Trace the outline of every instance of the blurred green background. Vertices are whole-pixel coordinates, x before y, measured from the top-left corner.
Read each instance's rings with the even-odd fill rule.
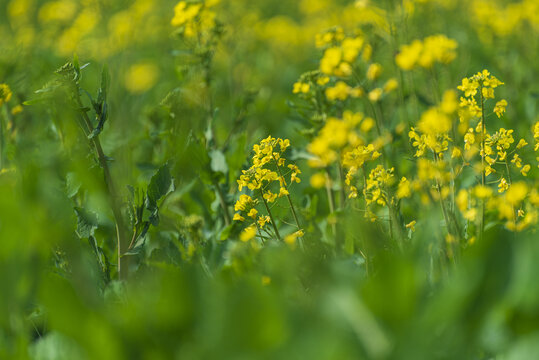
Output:
[[[301,134],[302,122],[287,102],[293,100],[292,85],[303,72],[317,69],[321,55],[314,45],[315,34],[340,24],[347,32],[361,26],[373,44],[375,59],[388,69],[396,69],[393,59],[400,45],[439,32],[459,41],[457,61],[439,70],[439,89],[455,88],[462,78],[486,68],[507,84],[500,92],[510,105],[500,125],[526,134],[538,119],[539,77],[539,3],[535,0],[513,1],[441,1],[223,0],[214,7],[224,32],[214,55],[211,92],[215,110],[215,139],[226,146],[224,169],[197,139],[205,132],[207,104],[200,71],[170,25],[176,2],[167,0],[3,0],[0,4],[0,83],[8,83],[14,95],[4,107],[5,162],[0,172],[0,359],[9,359],[419,359],[539,359],[539,289],[535,275],[539,272],[539,243],[534,229],[516,239],[511,232],[489,231],[484,241],[466,251],[457,265],[435,272],[433,251],[439,219],[433,219],[404,252],[394,251],[373,226],[354,214],[345,215],[346,235],[361,242],[377,259],[376,272],[367,276],[362,256],[335,254],[328,242],[316,241],[304,252],[276,245],[257,250],[226,235],[214,184],[216,168],[228,201],[234,202],[236,180],[249,155],[251,144],[268,135],[290,138],[295,149],[302,149],[308,141]],[[99,87],[101,68],[106,64],[110,72],[109,115],[101,139],[123,197],[128,197],[127,185],[143,189],[159,167],[168,161],[176,189],[162,201],[159,227],[151,227],[128,282],[104,278],[91,241],[75,233],[81,221],[73,208],[83,207],[92,213],[87,223],[115,278],[115,229],[101,173],[73,119],[73,110],[57,99],[42,101],[38,91],[54,78],[54,71],[73,58],[74,52],[84,65],[81,86],[93,95]],[[318,198],[305,182],[296,191],[305,212],[316,221],[326,221],[316,204]],[[14,115],[6,112],[27,101],[33,103]],[[426,83],[425,74],[416,74],[415,82]],[[407,123],[414,122],[413,112],[404,112]],[[390,115],[396,124],[399,112]],[[226,230],[237,235],[238,227]],[[415,211],[429,214],[428,208]]]

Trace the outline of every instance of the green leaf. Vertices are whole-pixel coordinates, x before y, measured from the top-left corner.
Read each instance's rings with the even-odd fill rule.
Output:
[[[107,94],[110,83],[110,77],[108,69],[108,65],[107,67],[106,63],[103,67],[101,75],[101,82],[99,90],[98,101],[105,101],[107,97]]]
[[[69,172],[66,176],[66,192],[68,197],[70,198],[76,195],[78,192],[81,186],[81,182],[77,179],[76,174],[73,172]]]
[[[29,350],[30,358],[34,360],[58,360],[81,359],[88,359],[83,350],[75,340],[60,333],[55,331],[51,331],[40,338],[37,341],[30,345]]]
[[[147,193],[148,199],[150,204],[154,205],[164,196],[175,190],[174,181],[170,173],[169,165],[167,163],[160,167],[157,171],[152,177],[148,186]]]
[[[79,207],[75,207],[74,209],[76,213],[77,217],[77,229],[76,231],[79,237],[84,238],[88,238],[94,235],[95,229],[99,228],[98,227],[98,218],[97,214],[93,212]]]
[[[230,236],[235,224],[234,223],[227,226],[222,230],[220,235],[219,238],[222,241],[227,240]]]
[[[222,151],[218,150],[212,150],[209,155],[211,159],[210,166],[213,172],[220,172],[224,174],[228,173],[228,168],[227,164],[226,159]]]

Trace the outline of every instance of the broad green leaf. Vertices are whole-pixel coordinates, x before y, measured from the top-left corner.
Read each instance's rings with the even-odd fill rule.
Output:
[[[216,172],[220,172],[224,174],[228,173],[228,168],[225,156],[224,155],[220,150],[212,150],[210,153],[211,162],[210,164],[212,171]]]
[[[99,228],[98,227],[98,218],[97,214],[93,212],[79,207],[75,207],[74,209],[77,215],[77,229],[76,231],[79,237],[84,238],[88,238],[94,235],[95,229]]]
[[[175,189],[174,185],[174,181],[170,173],[169,164],[163,164],[152,177],[148,186],[147,195],[151,205],[152,204],[155,205],[161,198],[171,192]]]

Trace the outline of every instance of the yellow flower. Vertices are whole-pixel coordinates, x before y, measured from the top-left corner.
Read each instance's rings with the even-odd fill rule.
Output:
[[[327,76],[320,76],[317,80],[317,84],[321,86],[322,86],[326,85],[329,81],[331,79]]]
[[[415,228],[416,220],[414,220],[404,226],[409,229],[413,232],[415,231]]]
[[[415,40],[409,45],[402,45],[400,51],[397,55],[395,59],[396,62],[399,67],[404,70],[409,70],[413,69],[417,61],[418,60],[423,49],[423,43],[419,40]]]
[[[482,95],[485,99],[494,98],[494,90],[492,88],[484,87],[482,89]]]
[[[378,63],[374,63],[369,66],[369,67],[366,75],[368,80],[374,80],[378,78],[381,75],[382,71],[382,66]]]
[[[402,198],[406,198],[411,196],[411,189],[410,182],[405,178],[407,177],[402,177],[401,181],[399,183],[398,188],[396,194],[397,198],[401,199]]]
[[[529,171],[530,171],[531,167],[529,164],[525,164],[527,165],[524,165],[520,171],[523,176],[527,176]]]
[[[259,216],[258,220],[257,221],[260,227],[263,228],[268,222],[269,224],[271,220],[269,216],[265,215],[267,216]]]
[[[252,208],[248,213],[247,215],[252,218],[255,219],[258,213],[258,211],[254,208]]]
[[[505,197],[508,202],[514,205],[518,205],[521,201],[525,199],[528,193],[528,187],[525,182],[518,182],[512,184],[505,194]]]
[[[324,73],[328,75],[332,75],[336,67],[340,64],[342,57],[342,50],[337,47],[331,47],[326,49],[320,63],[320,70]]]
[[[347,99],[350,93],[351,88],[344,82],[342,81],[338,81],[335,85],[334,87],[328,87],[325,91],[326,98],[331,101],[338,100],[339,100],[343,101]]]
[[[250,240],[256,236],[256,232],[257,230],[255,225],[254,224],[244,229],[240,234],[240,240],[244,242],[246,242]]]
[[[477,92],[478,87],[479,89],[479,84],[477,81],[468,79],[469,78],[466,78],[462,79],[462,84],[459,86],[457,88],[465,93],[465,97],[467,97],[474,96]]]
[[[314,188],[318,189],[324,187],[326,183],[326,177],[324,173],[318,172],[311,176],[310,181],[311,186]]]
[[[485,199],[489,198],[492,194],[492,189],[486,186],[481,185],[477,185],[473,190],[474,190],[474,194],[477,198],[481,199]]]
[[[461,189],[458,194],[456,199],[456,203],[458,207],[461,212],[465,212],[468,208],[468,193],[466,190],[462,189]]]
[[[398,88],[398,82],[395,78],[391,78],[384,84],[383,91],[387,93],[388,93]]]
[[[293,93],[308,93],[310,88],[310,86],[308,83],[296,82],[293,86]]]
[[[523,148],[525,146],[529,144],[524,140],[526,139],[520,139],[520,140],[517,145],[516,148],[519,149]]]
[[[288,195],[289,195],[289,194],[288,190],[285,189],[287,188],[281,187],[279,192],[278,197],[282,197]]]
[[[10,100],[12,96],[12,92],[10,88],[7,84],[0,84],[0,106],[1,106],[5,103],[6,103]]]
[[[354,38],[346,38],[342,41],[341,48],[342,48],[343,60],[349,63],[354,62],[358,55],[364,43],[363,39],[359,37]]]
[[[404,70],[410,70],[418,65],[425,68],[430,68],[435,62],[446,63],[453,61],[456,56],[456,52],[455,51],[458,46],[457,42],[442,35],[434,35],[426,38],[423,41],[419,40],[414,40],[411,44],[402,46],[395,59],[396,62],[399,67]]]
[[[248,206],[249,207],[252,206],[254,203],[253,199],[248,195],[244,194],[242,194],[241,193],[240,198],[236,203],[234,207],[235,211],[246,211]]]
[[[181,1],[174,7],[174,16],[171,21],[171,25],[177,27],[181,26],[194,19],[198,14],[202,7],[202,4],[187,4],[186,1]]]
[[[498,191],[499,193],[503,193],[505,191],[509,188],[509,184],[507,183],[506,179],[502,177],[500,180],[500,183],[498,185]]]
[[[371,102],[376,102],[380,100],[382,96],[383,92],[384,91],[380,88],[376,88],[369,92],[368,97]]]
[[[239,213],[235,213],[233,219],[235,221],[243,221],[246,219]]]
[[[12,115],[16,115],[22,112],[23,110],[23,106],[19,104],[12,108],[11,113]]]
[[[284,242],[287,243],[291,248],[295,247],[295,245],[297,238],[304,236],[304,234],[303,230],[299,230],[295,232],[286,236],[285,235]]]
[[[152,88],[156,84],[159,73],[157,66],[151,63],[139,63],[131,66],[127,71],[125,75],[124,81],[125,87],[129,92],[134,93],[142,93]]]
[[[498,117],[499,119],[505,111],[506,110],[507,102],[506,100],[502,99],[495,104],[494,111]]]
[[[278,195],[273,193],[269,190],[263,194],[263,198],[269,202],[271,202],[270,203],[275,201]]]

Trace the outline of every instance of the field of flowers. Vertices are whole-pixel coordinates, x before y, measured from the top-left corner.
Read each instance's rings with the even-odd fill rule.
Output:
[[[516,359],[539,359],[539,141],[539,1],[535,0],[181,0],[7,0],[0,2],[0,359]]]

